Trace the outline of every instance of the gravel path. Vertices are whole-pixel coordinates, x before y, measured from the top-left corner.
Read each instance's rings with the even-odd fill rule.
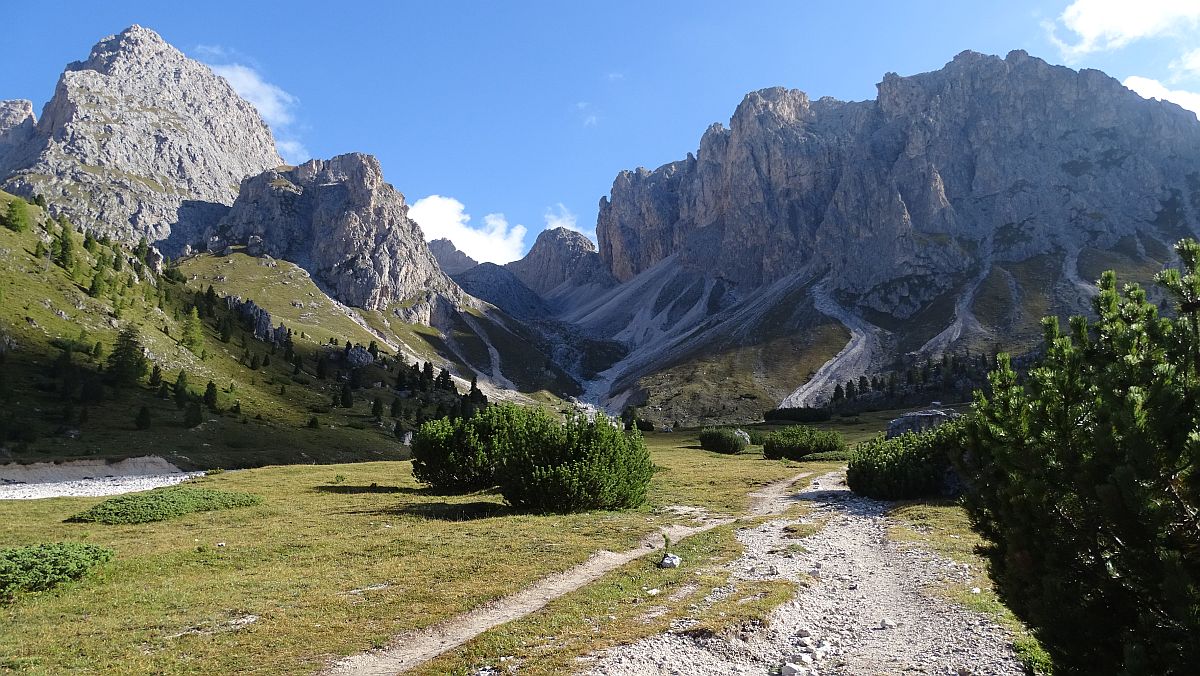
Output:
[[[592,582],[611,571],[658,548],[665,533],[674,542],[731,522],[732,518],[713,518],[701,509],[690,507],[667,507],[667,511],[694,516],[694,525],[671,525],[643,539],[637,548],[621,552],[599,551],[581,564],[562,573],[551,575],[516,593],[480,607],[429,628],[399,634],[384,648],[351,655],[334,663],[323,673],[330,675],[392,675],[411,669],[463,644],[486,631],[534,612],[553,600]],[[810,475],[806,473],[770,484],[750,494],[752,514],[765,514],[783,511],[789,505],[788,490],[794,483]]]
[[[732,635],[696,636],[684,632],[662,634],[596,655],[589,673],[607,676],[653,674],[715,675],[784,673],[812,676],[838,674],[894,674],[1013,675],[1025,673],[1011,651],[1010,636],[988,619],[921,592],[923,586],[946,579],[967,579],[964,568],[918,549],[900,546],[887,539],[887,504],[858,497],[847,490],[838,472],[820,478],[795,497],[809,502],[813,511],[807,522],[829,521],[821,531],[799,541],[788,537],[783,527],[806,520],[776,520],[737,533],[747,550],[732,566],[732,584],[748,579],[787,579],[805,583],[795,598],[772,612],[765,627],[744,629]],[[803,550],[788,547],[799,543]]]

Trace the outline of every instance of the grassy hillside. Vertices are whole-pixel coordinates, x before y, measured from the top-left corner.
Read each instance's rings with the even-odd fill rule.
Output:
[[[217,316],[205,319],[198,345],[189,350],[181,344],[184,320],[195,301],[192,289],[149,271],[129,248],[114,244],[86,242],[79,232],[70,232],[74,260],[69,270],[50,259],[62,228],[37,207],[29,206],[34,226],[22,234],[0,227],[0,343],[4,361],[0,397],[4,404],[0,424],[6,428],[0,458],[27,461],[88,456],[117,458],[154,453],[187,466],[244,467],[276,462],[321,461],[399,457],[402,451],[387,421],[378,426],[369,414],[373,392],[359,392],[352,408],[329,408],[342,386],[335,378],[320,380],[313,375],[317,352],[327,339],[364,341],[368,335],[347,324],[331,324],[302,339],[297,331],[294,346],[307,365],[298,375],[272,347],[238,326],[226,343],[220,339]],[[210,380],[217,385],[220,413],[204,408],[202,423],[192,429],[183,425],[183,413],[171,399],[159,399],[144,377],[137,387],[116,388],[103,384],[101,374],[119,328],[136,325],[152,362],[160,366],[166,381],[172,384],[180,370],[187,371],[193,395],[200,396]],[[149,409],[151,428],[138,430],[134,420],[142,406]],[[107,280],[102,291],[91,288],[98,271]],[[16,198],[0,193],[0,210]],[[271,365],[251,368],[251,356]],[[314,430],[306,426],[315,415],[320,423]]]
[[[515,323],[505,324],[482,312],[465,311],[451,317],[446,331],[401,321],[394,313],[351,308],[331,300],[303,269],[287,261],[253,257],[236,250],[228,255],[201,254],[182,261],[180,267],[190,287],[204,291],[210,284],[220,294],[250,298],[270,312],[275,322],[281,322],[321,344],[331,338],[367,344],[372,340],[396,346],[410,358],[446,366],[465,380],[478,373],[486,381],[495,377],[490,347],[494,348],[504,382],[496,382],[499,386],[511,385],[536,401],[557,405],[561,396],[577,393],[577,384],[541,354],[530,335]]]

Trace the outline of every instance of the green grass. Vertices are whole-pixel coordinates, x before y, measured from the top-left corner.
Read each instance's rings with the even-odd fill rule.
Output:
[[[111,498],[69,518],[70,522],[86,522],[106,524],[138,524],[166,520],[197,512],[212,511],[257,505],[262,501],[260,497],[251,494],[223,491],[184,485],[177,485],[144,492],[132,493]]]
[[[493,492],[453,496],[437,495],[413,480],[409,461],[316,466],[301,465],[226,472],[192,481],[193,486],[260,495],[263,503],[239,509],[188,514],[163,522],[107,526],[63,520],[104,501],[95,497],[0,502],[0,541],[21,545],[60,539],[85,542],[115,549],[116,560],[71,588],[22,599],[0,611],[0,669],[46,673],[312,672],[332,658],[386,643],[396,633],[433,624],[518,590],[544,576],[577,565],[598,549],[627,550],[656,528],[683,519],[664,507],[687,504],[726,514],[742,513],[750,503],[746,493],[770,482],[825,467],[766,461],[756,454],[724,455],[692,449],[694,434],[652,434],[646,439],[657,468],[645,507],[627,512],[592,512],[569,515],[533,515],[514,512]],[[731,544],[713,545],[714,556]],[[239,623],[250,615],[259,618],[251,624]]]
[[[960,505],[946,501],[916,501],[898,504],[889,514],[900,522],[890,528],[889,535],[893,540],[912,543],[969,567],[969,577],[965,582],[953,581],[939,586],[933,591],[948,599],[992,619],[1006,628],[1014,636],[1013,645],[1019,659],[1037,674],[1051,674],[1051,664],[1049,656],[1034,637],[1004,605],[997,595],[987,574],[986,563],[976,552],[984,542],[971,528],[966,512]],[[980,593],[973,593],[973,588],[978,588]]]

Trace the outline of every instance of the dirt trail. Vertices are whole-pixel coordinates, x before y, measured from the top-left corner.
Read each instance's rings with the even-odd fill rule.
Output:
[[[605,676],[655,674],[715,675],[785,673],[807,675],[903,673],[994,675],[1023,674],[1005,631],[986,618],[924,593],[921,588],[947,580],[965,581],[969,576],[963,567],[913,547],[903,547],[887,539],[887,504],[858,497],[847,490],[839,473],[823,476],[795,497],[810,504],[811,513],[803,522],[829,521],[820,532],[797,542],[782,529],[798,520],[778,519],[737,533],[747,550],[731,567],[734,579],[785,579],[808,585],[791,601],[772,612],[765,627],[746,628],[736,634],[712,636],[666,633],[582,659],[592,662],[589,673]],[[781,497],[784,506],[792,503]]]
[[[402,673],[462,645],[485,631],[537,611],[553,600],[578,589],[629,562],[647,554],[660,546],[665,535],[675,542],[732,522],[732,518],[701,517],[695,526],[674,525],[663,528],[657,533],[643,539],[637,548],[621,552],[599,551],[581,564],[564,572],[551,575],[516,593],[487,604],[432,627],[396,635],[386,647],[356,654],[337,661],[324,672],[330,676],[380,676]],[[811,473],[805,473],[764,486],[751,494],[750,514],[759,515],[781,512],[790,505],[788,488]],[[692,514],[704,511],[686,508]]]

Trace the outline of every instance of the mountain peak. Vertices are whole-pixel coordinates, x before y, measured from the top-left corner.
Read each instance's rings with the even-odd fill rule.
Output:
[[[454,276],[480,265],[477,261],[458,249],[450,239],[440,238],[429,242],[429,249],[436,259],[439,265],[446,274]]]

